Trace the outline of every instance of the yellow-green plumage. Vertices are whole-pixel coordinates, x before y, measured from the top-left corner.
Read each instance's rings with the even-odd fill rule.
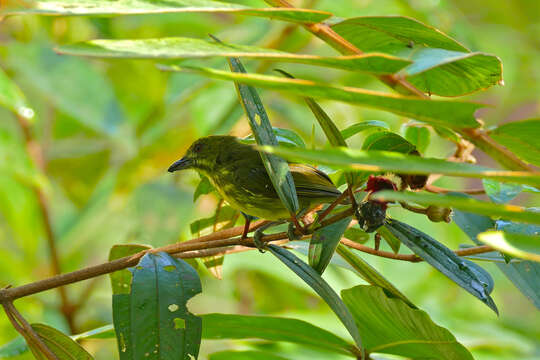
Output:
[[[290,215],[280,200],[271,182],[258,152],[252,146],[239,142],[237,138],[230,136],[209,136],[198,140],[192,144],[183,158],[171,165],[169,172],[190,168],[194,169],[207,176],[220,194],[231,206],[249,215],[269,220],[278,220],[289,219]],[[290,163],[289,167],[293,177],[301,210],[310,209],[319,204],[332,202],[342,194],[325,173],[308,165]]]

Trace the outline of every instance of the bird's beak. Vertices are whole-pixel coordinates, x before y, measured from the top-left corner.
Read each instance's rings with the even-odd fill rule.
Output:
[[[184,157],[175,162],[168,168],[168,172],[174,172],[180,170],[186,169],[191,167],[192,163],[193,162],[189,159],[185,157]]]

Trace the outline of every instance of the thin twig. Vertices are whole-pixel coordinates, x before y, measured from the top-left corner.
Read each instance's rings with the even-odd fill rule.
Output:
[[[485,190],[483,189],[474,189],[454,190],[442,188],[434,185],[429,184],[431,185],[426,185],[425,190],[429,192],[436,193],[440,193],[445,194],[451,192],[459,192],[472,195],[478,195],[485,194]]]
[[[427,209],[425,208],[415,207],[403,202],[398,203],[405,209],[412,212],[420,214],[427,214]]]

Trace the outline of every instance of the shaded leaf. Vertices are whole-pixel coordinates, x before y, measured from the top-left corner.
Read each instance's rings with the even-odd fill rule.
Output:
[[[121,359],[144,359],[151,353],[155,359],[179,359],[190,360],[197,357],[201,340],[202,320],[188,311],[186,302],[201,291],[200,280],[196,272],[191,266],[181,259],[175,259],[166,253],[161,252],[157,254],[147,253],[140,261],[138,265],[130,269],[132,275],[131,292],[127,294],[113,294],[113,318]]]
[[[534,235],[528,235],[511,233],[507,233],[500,231],[489,231],[478,234],[477,239],[482,242],[502,252],[519,258],[540,262],[540,237],[538,233]]]
[[[500,181],[529,184],[535,186],[540,186],[540,172],[506,171],[496,170],[485,167],[464,163],[452,162],[440,159],[430,158],[424,158],[417,156],[384,151],[365,151],[341,148],[317,150],[277,147],[263,147],[263,151],[274,153],[292,161],[307,162],[328,165],[336,168],[375,172],[394,172],[402,174],[441,174],[451,176],[457,176],[477,178],[491,178]]]
[[[407,126],[405,133],[405,139],[409,141],[413,145],[415,146],[420,153],[424,154],[430,142],[430,133],[428,128],[421,126]]]
[[[498,310],[490,295],[493,285],[493,281],[490,275],[486,271],[476,264],[468,260],[461,258],[449,249],[426,234],[408,225],[393,219],[388,219],[386,227],[404,244],[408,247],[416,254],[464,289],[479,299],[498,314]]]
[[[474,359],[468,351],[448,330],[435,324],[426,312],[412,308],[400,299],[387,297],[382,288],[374,286],[357,286],[342,291],[343,300],[351,311],[358,325],[365,337],[365,344],[369,352],[385,353],[399,355],[414,359],[434,359],[457,360]]]
[[[70,360],[74,359],[81,360],[91,360],[94,358],[76,342],[66,335],[54,328],[44,324],[31,324],[33,329],[51,351],[54,354],[58,357],[58,360]]]
[[[31,119],[34,115],[34,111],[29,107],[27,103],[24,95],[17,85],[7,76],[0,67],[0,106],[4,106],[19,116],[23,117],[27,119]]]
[[[490,179],[483,179],[482,183],[485,190],[490,199],[494,202],[503,204],[508,202],[517,196],[522,190],[522,186],[517,184],[505,183],[498,182]]]
[[[386,226],[381,226],[376,230],[378,234],[380,234],[383,239],[389,244],[393,251],[397,254],[399,251],[401,243],[398,238],[397,238],[390,232]]]
[[[375,129],[379,130],[386,129],[390,129],[387,123],[382,121],[376,120],[368,120],[358,123],[354,124],[348,127],[341,131],[343,138],[347,139],[361,132],[371,129]]]
[[[505,146],[513,152],[520,158],[537,166],[540,166],[540,119],[531,119],[527,120],[506,123],[490,131],[489,135],[496,141]]]
[[[195,202],[201,195],[205,195],[210,193],[214,191],[215,189],[206,176],[202,175],[201,179],[194,192],[193,198],[193,202]]]
[[[274,134],[275,134],[279,144],[285,146],[291,146],[305,148],[305,144],[302,138],[295,132],[289,129],[273,127]],[[242,142],[255,143],[255,139],[252,133],[242,140]]]
[[[330,13],[315,10],[299,9],[284,9],[266,8],[258,9],[230,3],[207,0],[171,0],[165,3],[141,0],[123,0],[114,2],[102,0],[42,0],[29,3],[23,3],[16,1],[11,1],[0,10],[0,15],[34,14],[60,16],[78,16],[82,15],[107,16],[113,16],[143,14],[156,14],[185,12],[232,13],[249,16],[256,16],[295,22],[319,22],[329,17]]]
[[[309,265],[320,274],[322,274],[330,262],[333,255],[344,233],[353,218],[349,217],[319,229],[314,232],[310,240],[308,257]]]
[[[466,198],[455,195],[445,195],[425,193],[402,192],[386,191],[381,191],[373,195],[373,199],[388,201],[397,201],[414,202],[423,205],[435,205],[443,207],[448,207],[493,217],[500,217],[509,220],[513,220],[536,224],[540,224],[540,213],[531,211],[527,211],[527,209],[519,206],[498,204],[477,200],[473,198]]]
[[[159,65],[160,69],[168,71],[180,71],[199,74],[207,77],[225,80],[235,81],[281,91],[299,96],[337,100],[376,109],[387,111],[431,124],[440,125],[452,128],[476,128],[481,126],[474,117],[474,112],[483,105],[468,102],[433,100],[391,95],[384,93],[349,87],[333,86],[302,79],[285,79],[273,76],[253,74],[235,74],[215,69],[187,66],[171,66]]]
[[[132,274],[129,269],[122,269],[109,274],[111,282],[112,291],[114,295],[119,294],[129,294],[131,290]],[[118,244],[111,247],[109,254],[109,262],[123,257],[132,255],[137,253],[143,251],[151,249],[151,247],[146,245],[134,244]]]
[[[360,71],[378,74],[390,74],[398,71],[411,63],[410,61],[383,54],[369,54],[332,57],[288,53],[277,50],[250,46],[219,43],[193,38],[172,37],[166,38],[131,40],[94,40],[57,47],[56,51],[62,54],[103,58],[159,59],[183,59],[217,57],[251,58],[285,62],[300,63],[353,71]]]
[[[337,315],[348,331],[358,347],[362,350],[362,345],[360,335],[357,327],[353,320],[350,312],[336,293],[321,277],[316,271],[306,264],[292,253],[276,245],[271,244],[267,247],[273,254],[296,274],[307,284],[315,290]]]
[[[18,336],[9,342],[5,344],[0,347],[0,358],[11,358],[22,354],[29,350],[26,342],[22,336]]]
[[[394,133],[389,131],[379,131],[381,132],[376,132],[368,136],[364,141],[362,146],[362,150],[378,150],[392,152],[396,152],[405,154],[409,154],[415,151],[416,147],[400,135]]]

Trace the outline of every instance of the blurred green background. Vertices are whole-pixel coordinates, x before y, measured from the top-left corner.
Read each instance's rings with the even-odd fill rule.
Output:
[[[3,19],[0,29],[0,65],[22,89],[35,112],[34,135],[43,147],[46,161],[46,178],[35,176],[24,147],[24,139],[13,115],[0,108],[0,285],[19,285],[40,279],[51,273],[43,225],[36,198],[29,185],[37,181],[47,194],[63,273],[105,261],[112,244],[141,243],[159,246],[191,238],[189,223],[213,213],[217,199],[207,194],[193,203],[193,192],[199,178],[195,173],[167,174],[166,167],[180,156],[194,139],[211,134],[247,135],[249,130],[231,83],[207,80],[194,75],[159,72],[151,61],[92,60],[56,55],[52,49],[55,45],[97,38],[139,38],[182,36],[206,39],[209,32],[230,43],[275,47],[292,52],[335,55],[332,49],[305,31],[277,21],[220,14],[171,14],[156,16],[130,16],[114,18],[56,18],[17,16]],[[377,0],[327,1],[294,2],[333,12],[338,18],[371,15],[407,15],[439,28],[473,50],[496,54],[503,60],[505,85],[466,98],[493,105],[480,113],[487,126],[540,115],[540,2],[533,0],[492,1],[484,0]],[[480,359],[540,359],[540,312],[491,264],[484,265],[497,282],[493,295],[501,313],[500,317],[428,265],[386,260],[363,254],[363,258],[373,265],[439,324],[447,328]],[[271,255],[251,252],[226,256],[222,280],[216,279],[199,263],[204,293],[191,301],[191,310],[198,313],[216,312],[294,316],[348,336],[328,307]],[[313,116],[300,99],[260,90],[274,126],[289,127],[302,135],[308,146],[323,147],[325,142],[323,133],[316,126],[313,134]],[[111,322],[111,293],[107,277],[68,286],[71,301],[85,300],[75,319],[75,331],[84,331]],[[247,70],[268,73],[278,66],[299,77],[386,91],[380,83],[365,75],[306,66],[248,61]],[[70,332],[59,310],[58,292],[51,291],[16,301],[17,307],[32,322],[43,322]],[[361,120],[385,120],[398,132],[406,120],[388,113],[327,101],[320,103],[341,128]],[[390,215],[426,231],[451,248],[470,241],[455,225],[428,223],[424,217],[394,209]],[[215,350],[270,346],[296,359],[327,359],[329,355],[293,346],[249,342],[202,341],[201,360]],[[329,267],[324,276],[337,291],[363,282],[344,269]],[[116,342],[93,340],[83,345],[99,359],[116,358]],[[427,156],[447,157],[453,151],[451,144],[433,135]],[[17,335],[3,314],[0,318],[0,343],[5,343]],[[478,182],[444,178],[436,184],[456,189],[477,186]],[[520,196],[514,201],[523,205],[538,205],[538,198]],[[205,64],[226,69],[224,60],[204,60]],[[486,156],[475,152],[480,163],[494,165]],[[266,6],[263,1],[241,1],[256,7]],[[350,146],[360,145],[362,137],[351,138]]]

